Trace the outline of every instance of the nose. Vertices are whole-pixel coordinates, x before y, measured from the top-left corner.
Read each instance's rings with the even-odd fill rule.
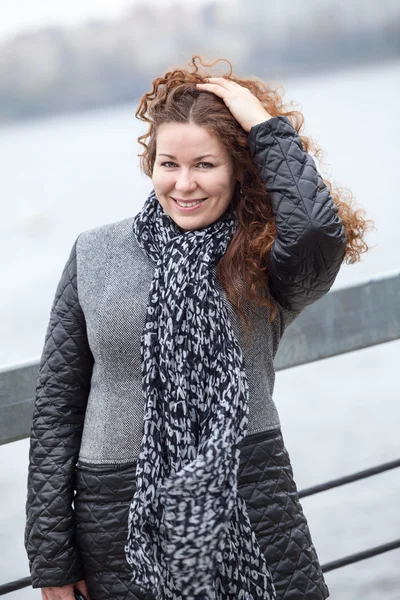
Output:
[[[175,187],[176,191],[187,193],[191,192],[195,190],[197,186],[193,173],[188,169],[180,169],[176,176]]]

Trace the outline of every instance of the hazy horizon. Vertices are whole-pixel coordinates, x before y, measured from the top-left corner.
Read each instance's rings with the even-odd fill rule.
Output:
[[[93,19],[111,19],[120,17],[133,6],[142,4],[146,6],[163,7],[173,4],[182,4],[196,8],[201,4],[206,4],[210,0],[115,0],[111,3],[107,0],[71,0],[67,3],[56,3],[52,0],[38,0],[34,3],[23,0],[13,0],[13,2],[0,6],[0,43],[5,42],[15,37],[43,28],[55,26],[75,27]],[[217,0],[221,3],[232,0]]]

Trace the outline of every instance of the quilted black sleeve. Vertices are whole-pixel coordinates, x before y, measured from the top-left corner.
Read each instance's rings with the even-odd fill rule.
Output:
[[[250,131],[248,139],[250,151],[259,169],[265,188],[269,192],[276,221],[277,235],[271,250],[269,261],[269,287],[271,295],[285,308],[292,311],[299,312],[329,291],[339,271],[345,253],[346,239],[344,227],[329,191],[317,169],[313,158],[303,149],[301,141],[296,131],[286,117],[278,116],[255,126]]]
[[[58,284],[52,307],[38,374],[29,457],[28,488],[26,510],[27,518],[25,534],[25,545],[29,560],[33,587],[61,586],[83,579],[82,565],[74,543],[75,531],[75,520],[72,505],[76,462],[79,451],[85,411],[90,385],[93,363],[93,359],[88,343],[84,316],[78,300],[77,283],[76,241]]]

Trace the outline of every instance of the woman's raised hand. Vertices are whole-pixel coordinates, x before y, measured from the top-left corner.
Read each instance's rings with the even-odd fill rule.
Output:
[[[59,587],[47,587],[41,588],[41,592],[42,600],[75,600],[74,591],[75,589],[85,596],[86,600],[90,600],[86,584],[84,580],[81,580],[76,583],[63,586]]]
[[[223,77],[211,77],[207,79],[207,83],[200,83],[196,85],[199,90],[211,92],[223,99],[224,102],[232,114],[246,132],[250,132],[251,128],[256,125],[272,118],[257,97],[252,94],[250,90],[242,86],[237,83]]]

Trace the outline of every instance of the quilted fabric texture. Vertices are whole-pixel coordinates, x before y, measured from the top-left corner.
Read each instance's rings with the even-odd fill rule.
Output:
[[[84,317],[78,301],[76,285],[76,255],[74,246],[62,274],[53,303],[38,375],[30,450],[30,462],[28,480],[27,517],[25,541],[34,587],[59,586],[75,582],[83,578],[83,569],[75,544],[75,524],[72,506],[76,462],[81,437],[93,363],[93,359],[87,340]]]
[[[271,293],[284,307],[294,311],[300,311],[327,293],[333,284],[343,260],[346,243],[344,228],[335,205],[326,186],[316,168],[314,160],[303,148],[300,138],[286,117],[276,117],[251,128],[248,140],[250,150],[259,169],[264,184],[270,195],[277,228],[277,235],[271,250],[269,266],[269,286]]]
[[[328,590],[324,580],[292,475],[289,457],[284,445],[280,429],[248,436],[242,446],[239,473],[238,492],[246,502],[253,528],[270,567],[279,600],[322,600],[328,597]],[[127,520],[130,501],[135,491],[135,465],[115,468],[93,466],[77,468],[75,507],[77,523],[77,542],[85,567],[85,574],[90,596],[96,600],[123,599],[154,600],[150,594],[144,596],[135,585],[130,582],[130,573],[125,559],[124,550],[127,534]]]
[[[278,430],[255,434],[244,439],[242,444],[238,485],[238,492],[246,502],[252,526],[272,572],[278,599],[293,600],[318,600],[327,598],[329,594],[298,495],[289,456],[284,444],[280,428]]]

